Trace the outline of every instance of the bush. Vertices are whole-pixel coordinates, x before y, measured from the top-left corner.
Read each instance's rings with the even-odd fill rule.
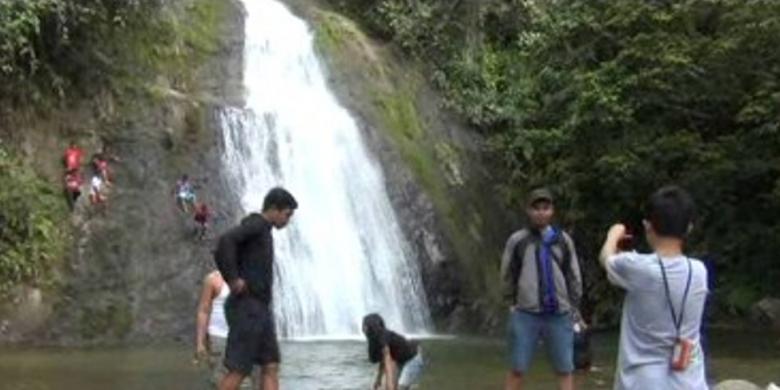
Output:
[[[72,87],[83,88],[100,85],[107,82],[110,74],[123,67],[124,52],[128,34],[157,23],[156,12],[161,7],[157,0],[92,0],[86,1],[64,0],[0,0],[0,96],[18,103],[35,102],[53,95],[62,98]]]
[[[432,67],[433,80],[445,93],[448,105],[460,113],[489,139],[488,150],[504,163],[498,188],[515,205],[531,186],[550,185],[558,193],[562,222],[573,230],[587,265],[591,291],[598,295],[599,312],[607,314],[618,297],[606,284],[594,260],[606,227],[617,220],[639,224],[641,203],[653,189],[673,182],[691,190],[701,210],[689,247],[693,253],[714,257],[725,304],[738,311],[748,298],[775,291],[780,275],[775,259],[780,250],[780,225],[775,221],[780,213],[780,83],[780,52],[776,49],[780,28],[780,2],[760,0],[686,1],[543,1],[509,0],[479,2],[479,13],[467,12],[469,1],[421,0],[417,1],[383,0],[362,6],[382,10],[396,44],[422,58]],[[436,19],[410,12],[410,8],[439,10]],[[446,43],[446,47],[432,50],[428,42]],[[419,37],[437,33],[425,42]],[[477,35],[478,45],[468,44]]]
[[[746,289],[747,279],[753,292],[769,293],[780,278],[780,268],[773,266],[779,246],[780,229],[773,216],[780,215],[780,158],[776,151],[780,149],[780,55],[774,48],[780,32],[780,3],[730,1],[714,2],[690,1],[669,5],[658,2],[552,2],[546,8],[527,11],[534,16],[517,39],[512,53],[500,52],[516,63],[516,71],[497,71],[506,77],[503,90],[463,88],[478,96],[482,91],[498,96],[496,118],[473,117],[473,122],[491,131],[493,150],[501,155],[512,176],[502,185],[517,198],[522,188],[549,183],[561,194],[566,223],[574,228],[587,257],[594,258],[605,229],[611,222],[623,220],[639,225],[641,203],[652,190],[666,183],[678,183],[691,191],[701,207],[690,251],[715,258],[720,285],[725,290]],[[451,94],[457,105],[467,107],[481,102]],[[484,80],[493,74],[491,67],[483,67]]]
[[[0,181],[3,185],[0,189],[0,296],[7,294],[12,287],[22,283],[37,286],[45,286],[52,282],[53,266],[63,259],[67,234],[63,226],[68,226],[68,215],[65,201],[56,187],[40,178],[19,160],[11,155],[0,144]]]

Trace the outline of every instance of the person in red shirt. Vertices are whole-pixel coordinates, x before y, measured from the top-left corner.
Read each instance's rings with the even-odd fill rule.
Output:
[[[196,229],[197,235],[198,240],[204,240],[208,229],[208,223],[212,216],[212,212],[207,205],[203,202],[198,202],[194,209],[194,219],[197,225]]]
[[[78,147],[74,141],[71,141],[69,145],[64,154],[64,161],[67,173],[78,172],[81,166],[81,161],[84,153],[82,149]]]

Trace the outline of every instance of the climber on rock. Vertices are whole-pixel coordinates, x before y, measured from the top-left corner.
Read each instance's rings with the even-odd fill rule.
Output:
[[[117,162],[121,160],[118,157],[108,152],[108,148],[104,146],[102,150],[94,155],[92,159],[93,169],[100,175],[102,180],[104,184],[108,185],[112,185],[112,179],[111,171],[109,167],[109,161]]]
[[[64,178],[66,195],[70,209],[73,210],[77,201],[81,194],[81,187],[83,183],[83,179],[80,173],[77,170],[66,173]]]
[[[93,206],[101,208],[104,213],[107,206],[107,196],[105,193],[104,185],[103,181],[101,177],[98,173],[94,173],[92,177],[90,184],[90,191],[89,196],[90,202]]]
[[[82,149],[78,147],[75,141],[71,141],[69,145],[64,154],[63,160],[67,173],[78,172],[81,166],[81,160],[84,153]]]
[[[196,201],[195,186],[186,173],[177,181],[173,192],[175,196],[177,205],[180,210],[185,213],[189,213],[190,209],[193,208]]]
[[[209,227],[209,223],[213,216],[213,210],[210,209],[205,202],[197,202],[194,209],[194,216],[193,218],[196,223],[196,236],[198,240],[204,240],[208,231]]]

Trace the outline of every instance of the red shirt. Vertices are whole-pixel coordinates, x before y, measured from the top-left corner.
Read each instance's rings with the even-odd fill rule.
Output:
[[[83,155],[83,151],[77,147],[70,147],[65,151],[65,155],[64,157],[67,170],[79,170],[81,163],[81,159]]]
[[[207,206],[203,205],[205,206],[199,207],[197,207],[194,214],[194,220],[200,223],[205,223],[208,219],[210,215],[210,212]]]

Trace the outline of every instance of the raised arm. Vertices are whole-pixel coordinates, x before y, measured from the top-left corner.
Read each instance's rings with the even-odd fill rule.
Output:
[[[600,263],[606,270],[608,259],[618,253],[618,243],[626,234],[626,227],[622,224],[614,224],[609,230],[599,256]]]

